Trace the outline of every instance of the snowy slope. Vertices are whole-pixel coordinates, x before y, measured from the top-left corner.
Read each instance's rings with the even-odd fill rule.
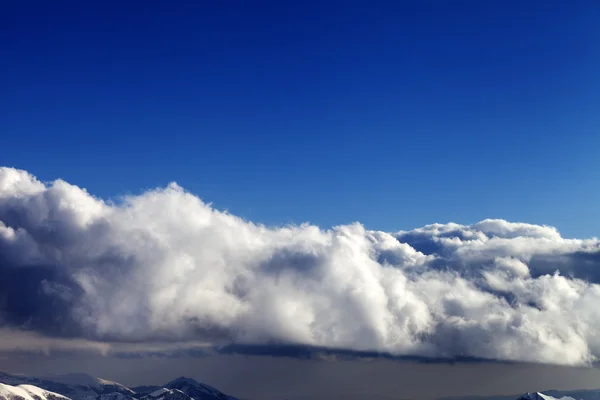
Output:
[[[537,392],[533,392],[535,393],[528,393],[520,397],[516,400],[575,400],[571,397],[563,397],[560,399],[547,395]]]
[[[193,400],[191,397],[179,390],[173,389],[161,388],[141,398],[143,400]]]
[[[580,390],[562,391],[551,390],[547,391],[543,391],[545,395],[550,395],[556,398],[560,399],[566,396],[566,400],[572,398],[578,400],[600,400],[600,390]]]
[[[94,400],[135,400],[135,394],[130,395],[126,395],[121,393],[115,392],[107,394],[102,394],[95,397]]]
[[[528,393],[518,398],[520,399],[517,400],[557,400],[553,397],[547,396],[537,392],[533,393]]]
[[[116,382],[111,381],[95,377],[82,373],[70,373],[68,374],[53,374],[39,377],[39,378],[72,385],[79,385],[97,389],[104,390],[107,388],[117,388],[122,391],[133,393],[129,388]]]
[[[568,390],[564,391],[552,390],[547,390],[540,392],[527,393],[523,395],[506,395],[484,396],[457,396],[440,398],[437,400],[516,400],[546,399],[549,400],[600,400],[600,390],[583,390]]]
[[[190,378],[180,377],[162,386],[145,386],[139,387],[137,392],[119,383],[102,379],[79,373],[67,374],[57,374],[38,377],[0,372],[0,383],[16,386],[21,385],[33,385],[45,390],[57,393],[67,397],[71,400],[170,400],[239,400],[221,392],[215,388]]]
[[[135,397],[138,398],[144,397],[144,396],[149,394],[161,388],[161,386],[149,385],[150,386],[146,385],[147,386],[141,386],[131,387],[129,388],[135,392]]]
[[[69,400],[68,398],[56,393],[44,390],[32,385],[20,385],[16,386],[0,383],[0,400]]]
[[[16,386],[17,385],[32,385],[45,390],[57,393],[75,400],[82,400],[95,399],[101,395],[111,395],[115,393],[131,397],[135,394],[132,390],[118,383],[97,378],[84,374],[78,374],[50,375],[42,377],[34,377],[23,375],[6,373],[0,371],[0,383]],[[125,398],[118,398],[116,396],[102,398],[97,400],[125,400]]]
[[[181,377],[172,381],[165,385],[165,388],[170,389],[175,389],[179,390],[195,400],[237,400],[236,398],[229,396],[210,386],[199,382],[191,378]]]
[[[119,383],[91,376],[87,374],[79,373],[71,373],[69,374],[56,374],[43,376],[39,379],[63,384],[79,388],[86,388],[90,389],[97,394],[101,394],[120,393],[126,395],[133,395],[134,393],[131,389]]]

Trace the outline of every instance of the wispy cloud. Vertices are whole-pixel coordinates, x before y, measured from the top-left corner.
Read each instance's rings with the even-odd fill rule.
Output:
[[[0,170],[0,322],[9,330],[25,330],[39,336],[136,346],[201,344],[208,346],[289,344],[424,357],[478,358],[576,365],[588,364],[600,356],[600,311],[600,242],[596,239],[565,239],[552,227],[489,219],[473,225],[435,224],[411,231],[392,233],[367,230],[358,223],[323,230],[310,224],[272,228],[258,225],[216,210],[175,184],[124,199],[118,204],[108,203],[61,179],[45,185],[26,172],[5,167]]]

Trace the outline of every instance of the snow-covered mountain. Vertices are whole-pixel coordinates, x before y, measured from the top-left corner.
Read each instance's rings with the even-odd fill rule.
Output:
[[[581,390],[559,391],[554,390],[544,391],[544,395],[549,395],[559,399],[564,398],[562,397],[572,398],[576,400],[600,400],[600,390],[597,389],[593,390]]]
[[[141,386],[130,388],[118,383],[82,374],[49,375],[38,377],[7,373],[0,371],[0,400],[240,400],[222,392],[215,388],[187,377],[180,377],[161,386]],[[600,400],[600,390],[579,390],[563,391],[549,390],[542,392],[534,392],[521,395],[505,396],[473,396],[445,398],[440,400]]]
[[[130,395],[126,395],[121,393],[115,392],[112,393],[99,395],[93,398],[93,400],[135,400],[135,394]]]
[[[41,379],[61,383],[68,385],[90,388],[99,394],[120,393],[126,395],[130,395],[134,394],[133,390],[119,383],[95,377],[81,373],[72,373],[68,374],[57,374],[42,376]]]
[[[180,377],[166,384],[164,388],[171,389],[176,389],[184,393],[195,400],[238,400],[233,397],[229,396],[210,386],[199,382],[191,378],[184,377]]]
[[[555,397],[537,392],[533,392],[535,393],[527,393],[517,399],[518,400],[559,400]],[[569,397],[562,397],[560,400],[574,400],[573,398]]]
[[[68,398],[57,393],[51,392],[32,385],[25,384],[16,386],[0,383],[0,400],[69,400]]]
[[[548,391],[527,393],[522,395],[510,395],[488,396],[462,396],[441,398],[437,400],[518,400],[600,400],[600,390],[570,390],[566,391],[546,390]]]
[[[149,394],[139,399],[143,400],[192,400],[192,398],[183,392],[177,389],[172,389],[162,388],[157,390],[156,390]]]
[[[140,386],[134,390],[116,382],[106,380],[79,373],[75,374],[49,375],[38,377],[0,372],[0,383],[13,387],[26,386],[58,394],[63,396],[62,400],[171,400],[239,400],[234,397],[229,396],[210,386],[190,378],[182,377],[176,379],[163,386]],[[33,400],[48,400],[43,398]],[[4,399],[0,400],[15,400],[13,399]]]
[[[130,387],[135,393],[137,398],[140,398],[155,391],[162,388],[160,387],[162,386],[148,385],[143,385],[145,386],[140,386]]]
[[[86,374],[59,374],[35,377],[17,374],[12,374],[0,371],[0,383],[16,386],[17,385],[32,385],[42,389],[60,394],[74,400],[95,399],[101,395],[107,395],[116,393],[131,397],[135,394],[133,391],[125,386],[118,383],[97,378],[91,376]],[[126,400],[124,399],[117,399],[105,398],[101,400]]]

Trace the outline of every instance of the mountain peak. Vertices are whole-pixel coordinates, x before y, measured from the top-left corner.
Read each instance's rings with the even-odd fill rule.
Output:
[[[118,383],[98,378],[82,373],[60,374],[53,374],[40,377],[33,377],[0,372],[0,384],[4,384],[0,391],[0,400],[237,400],[235,397],[229,396],[210,386],[197,381],[195,379],[183,376],[176,378],[163,387],[157,386],[142,387],[137,393],[130,389]],[[36,397],[27,393],[35,393],[36,389],[45,395]],[[2,391],[8,394],[3,396]]]
[[[192,386],[200,386],[201,384],[192,378],[182,376],[173,380],[166,385],[168,387],[172,385],[181,385],[186,384]]]
[[[190,378],[182,376],[168,383],[165,387],[171,389],[178,389],[193,399],[197,400],[220,399],[232,399],[231,397],[226,395],[213,387]]]
[[[534,392],[532,393],[527,393],[517,399],[518,400],[555,400],[555,398],[538,392]]]

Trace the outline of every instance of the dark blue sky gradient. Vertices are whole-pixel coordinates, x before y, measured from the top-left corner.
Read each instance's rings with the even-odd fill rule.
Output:
[[[471,223],[488,217],[555,225],[567,236],[599,236],[600,124],[600,2],[594,1],[328,1],[229,1],[65,2],[5,1],[0,5],[0,164],[26,169],[45,180],[61,177],[105,198],[135,192],[176,181],[205,200],[250,220],[271,224],[310,221],[325,227],[358,220],[371,229],[398,230],[435,222]]]

